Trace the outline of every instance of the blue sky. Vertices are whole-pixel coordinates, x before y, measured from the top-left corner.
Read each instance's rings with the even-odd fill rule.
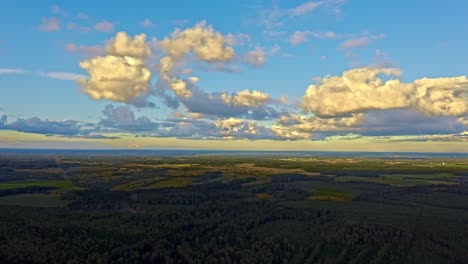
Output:
[[[130,147],[135,137],[145,138],[137,147],[152,148],[170,139],[169,147],[183,147],[193,140],[198,148],[208,148],[221,142],[249,142],[244,148],[256,148],[264,141],[270,140],[280,148],[301,148],[301,141],[335,151],[345,141],[359,149],[365,149],[369,142],[384,150],[397,146],[396,142],[406,141],[417,150],[431,149],[443,143],[443,150],[458,151],[467,146],[468,88],[466,77],[468,65],[467,2],[456,0],[447,3],[440,1],[367,1],[345,0],[287,1],[226,1],[137,1],[133,2],[75,1],[0,1],[0,85],[1,89],[0,116],[6,117],[0,124],[0,147],[36,147],[38,141],[54,141],[53,147],[73,147],[72,141],[80,140],[91,146]],[[161,69],[164,57],[176,64],[165,73]],[[125,57],[138,60],[138,66],[128,66]],[[178,82],[187,86],[181,91],[170,85]],[[144,33],[146,38],[137,40],[134,36]],[[121,80],[118,85],[103,80]],[[143,76],[147,69],[150,79]],[[137,72],[132,75],[125,75],[132,70]]]

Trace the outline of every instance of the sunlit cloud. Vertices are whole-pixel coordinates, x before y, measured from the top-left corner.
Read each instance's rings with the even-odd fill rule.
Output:
[[[80,78],[84,78],[86,77],[85,75],[67,72],[47,72],[45,73],[41,73],[40,75],[44,77],[61,80],[70,80],[74,81],[80,79]]]

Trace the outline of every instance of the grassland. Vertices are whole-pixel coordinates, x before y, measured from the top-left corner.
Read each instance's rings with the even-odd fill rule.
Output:
[[[62,207],[68,204],[70,202],[62,199],[59,194],[19,194],[17,195],[11,195],[0,197],[0,205],[18,206],[39,207]]]
[[[66,191],[68,190],[77,189],[77,187],[73,185],[71,181],[69,180],[25,180],[23,181],[18,181],[0,182],[0,190],[18,189],[22,188],[33,187],[47,187],[54,188],[58,190]]]
[[[452,173],[437,173],[435,174],[380,174],[375,177],[344,176],[335,178],[335,181],[340,182],[365,182],[372,183],[385,184],[395,186],[407,186],[430,185],[453,185],[457,184]]]

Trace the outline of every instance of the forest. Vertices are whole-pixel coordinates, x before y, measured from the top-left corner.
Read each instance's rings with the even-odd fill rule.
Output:
[[[130,156],[43,153],[29,154],[0,153],[0,263],[468,263],[468,158],[426,157],[341,157],[278,155],[208,155],[166,156],[162,155]]]

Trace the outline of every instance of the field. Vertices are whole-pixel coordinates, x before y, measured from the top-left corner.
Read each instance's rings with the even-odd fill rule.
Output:
[[[48,187],[63,191],[70,190],[75,188],[71,182],[70,180],[26,180],[22,181],[12,181],[4,182],[0,183],[0,190],[17,189],[25,188],[30,187]]]
[[[26,155],[0,154],[0,236],[9,242],[0,244],[0,263],[47,262],[59,262],[66,257],[73,262],[109,262],[218,263],[221,258],[223,262],[248,263],[260,258],[266,263],[428,263],[468,263],[468,158],[342,157],[296,156],[269,155],[265,156],[231,155],[152,156],[60,155],[30,154]]]

